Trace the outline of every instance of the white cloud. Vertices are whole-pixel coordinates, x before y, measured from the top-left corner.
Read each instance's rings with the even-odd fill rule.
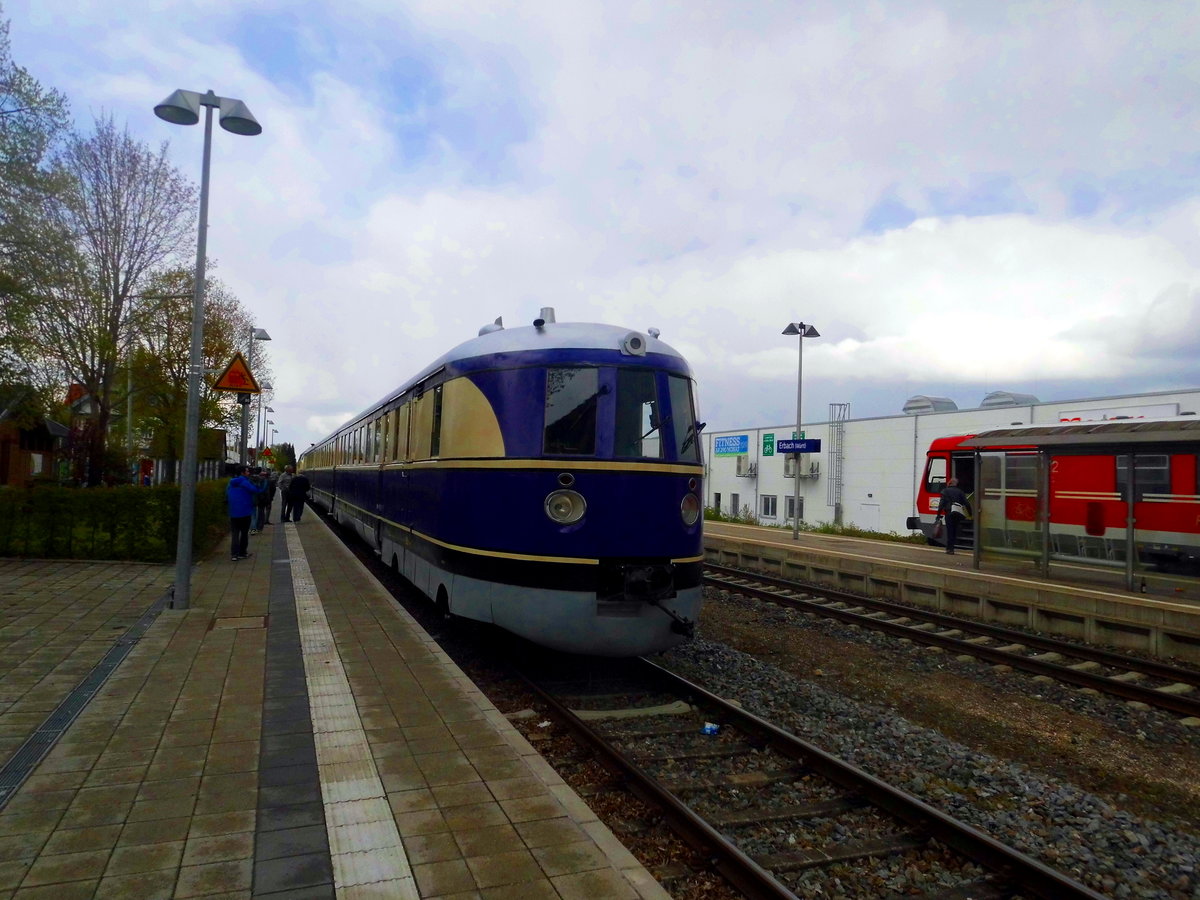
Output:
[[[1200,203],[1194,171],[1195,24],[1185,4],[1140,16],[1120,3],[845,5],[498,2],[366,2],[309,8],[302,23],[286,3],[159,3],[150,16],[99,4],[77,3],[68,17],[32,0],[8,4],[16,59],[71,96],[77,113],[110,110],[151,143],[169,138],[178,167],[198,179],[200,133],[161,124],[149,108],[176,86],[240,96],[264,124],[262,137],[215,134],[209,250],[220,276],[270,332],[281,436],[304,446],[500,314],[509,325],[529,322],[541,306],[557,306],[560,318],[658,328],[699,372],[702,400],[747,422],[778,415],[794,401],[795,341],[778,334],[789,320],[812,320],[824,336],[805,345],[805,378],[874,392],[925,382],[928,394],[999,378],[1015,390],[1029,381],[1164,378],[1194,385],[1198,374],[1185,335],[1195,333],[1200,264]],[[863,221],[884,195],[919,217],[911,224],[864,237]],[[1096,191],[1094,210],[1072,219],[1072,184]],[[393,77],[399,62],[412,62],[417,74]]]

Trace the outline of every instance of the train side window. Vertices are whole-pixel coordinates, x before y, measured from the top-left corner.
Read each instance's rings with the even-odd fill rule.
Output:
[[[1004,463],[1005,467],[1005,490],[1021,490],[1036,491],[1038,487],[1038,456],[1029,454],[1010,454],[1005,455]]]
[[[442,421],[443,395],[443,385],[438,384],[433,390],[433,404],[430,451],[430,456],[437,458],[440,454],[440,433]]]
[[[926,492],[932,494],[940,494],[947,482],[947,458],[938,456],[929,458],[926,469],[925,488]]]
[[[398,410],[397,423],[397,435],[396,450],[398,459],[408,461],[411,457],[409,451],[410,446],[409,431],[409,424],[412,403],[406,403]]]
[[[1136,483],[1134,502],[1141,502],[1147,494],[1171,494],[1169,456],[1165,454],[1134,454],[1134,471]],[[1128,467],[1129,455],[1125,454],[1116,456],[1117,489],[1123,500],[1128,500],[1129,471]]]
[[[606,392],[599,387],[599,371],[594,368],[550,368],[546,373],[543,450],[547,454],[563,454],[594,455],[596,451],[596,428],[599,396]]]
[[[662,426],[668,422],[662,417],[661,406],[657,394],[656,380],[654,371],[634,369],[620,369],[617,373],[617,392],[614,457],[663,458]]]

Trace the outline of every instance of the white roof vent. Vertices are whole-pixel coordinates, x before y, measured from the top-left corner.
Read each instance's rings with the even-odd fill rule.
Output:
[[[1040,402],[1034,395],[1004,391],[995,391],[986,395],[980,405],[981,409],[986,409],[1002,407],[1035,405]]]
[[[941,412],[957,411],[957,405],[953,400],[943,397],[933,397],[925,395],[916,395],[907,400],[903,407],[903,413],[909,415],[917,415]]]

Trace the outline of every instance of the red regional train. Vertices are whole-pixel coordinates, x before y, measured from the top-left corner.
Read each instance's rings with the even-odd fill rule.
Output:
[[[1125,568],[1130,558],[1137,565],[1172,573],[1200,574],[1200,419],[1185,416],[1169,419],[1128,419],[1010,427],[934,439],[928,450],[925,468],[917,488],[916,515],[908,519],[908,528],[922,531],[931,543],[944,543],[933,535],[941,490],[951,476],[970,497],[975,516],[960,533],[959,546],[971,546],[978,537],[984,549],[1060,560],[1081,560]]]

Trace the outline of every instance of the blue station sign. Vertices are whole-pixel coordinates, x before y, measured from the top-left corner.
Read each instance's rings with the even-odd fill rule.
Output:
[[[821,451],[821,439],[799,439],[793,440],[781,439],[776,441],[776,448],[779,453],[816,453]]]

